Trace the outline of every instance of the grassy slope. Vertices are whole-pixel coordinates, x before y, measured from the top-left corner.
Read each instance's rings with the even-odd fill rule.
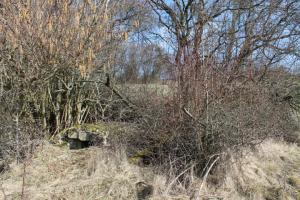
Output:
[[[261,145],[258,152],[250,154],[243,158],[243,163],[240,168],[235,167],[227,177],[227,183],[231,189],[235,188],[234,192],[236,196],[240,196],[240,199],[264,199],[268,200],[287,199],[293,199],[300,200],[300,148],[296,145],[290,145],[283,143],[268,141]]]
[[[154,174],[150,168],[142,168],[128,163],[123,153],[113,153],[109,149],[93,148],[75,151],[71,151],[66,148],[45,144],[33,158],[27,162],[25,177],[25,199],[52,199],[68,199],[72,200],[81,199],[135,199],[135,182],[143,180],[154,185],[154,195],[153,199],[189,199],[202,183],[202,180],[194,179],[194,182],[190,188],[184,189],[179,185],[166,193],[169,185],[164,176]],[[216,196],[225,199],[300,199],[300,147],[270,141],[263,144],[256,153],[249,154],[239,163],[232,164],[232,170],[227,174],[223,185],[217,187],[205,184],[200,194],[202,199],[206,199],[210,196]],[[24,175],[24,170],[23,165],[14,165],[11,166],[11,171],[1,176],[2,183],[2,187],[7,199],[20,199],[22,188],[22,182]],[[1,193],[0,199],[5,198]]]

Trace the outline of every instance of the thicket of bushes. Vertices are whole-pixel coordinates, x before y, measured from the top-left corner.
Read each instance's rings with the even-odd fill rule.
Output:
[[[0,153],[1,159],[22,158],[24,153],[33,150],[37,140],[48,137],[76,124],[87,123],[96,123],[100,121],[121,121],[135,124],[138,129],[125,137],[126,143],[130,156],[136,155],[144,159],[144,163],[156,166],[163,171],[183,177],[186,172],[192,170],[201,177],[233,154],[242,152],[244,148],[252,148],[269,138],[282,138],[291,142],[297,141],[297,136],[293,134],[297,127],[292,114],[299,109],[299,75],[293,75],[283,70],[277,70],[271,64],[268,71],[259,66],[255,69],[242,67],[251,63],[247,51],[256,56],[259,52],[238,48],[240,54],[221,63],[218,51],[223,52],[224,48],[220,47],[215,55],[201,59],[199,49],[192,55],[182,54],[189,47],[184,43],[177,42],[183,45],[183,50],[178,47],[179,54],[170,77],[175,77],[168,86],[168,91],[162,96],[151,88],[129,99],[130,95],[119,91],[120,87],[112,75],[111,64],[115,67],[114,58],[118,52],[118,46],[127,39],[128,35],[138,29],[138,16],[145,14],[139,10],[144,4],[138,1],[129,1],[124,4],[118,1],[98,1],[96,5],[90,1],[79,2],[35,1],[24,2],[15,0],[17,6],[7,1],[0,6],[0,31],[0,105],[0,138],[1,146]],[[245,48],[252,39],[242,41]],[[248,27],[248,22],[244,19],[243,26]],[[165,63],[167,58],[159,53]],[[170,62],[174,59],[170,56]]]
[[[297,106],[297,97],[291,94],[299,93],[298,86],[294,87],[289,87],[283,83],[291,83],[290,81],[286,81],[291,75],[276,73],[276,77],[270,77],[259,83],[246,80],[242,85],[240,81],[234,83],[239,86],[232,88],[223,95],[213,99],[208,107],[209,111],[204,111],[199,117],[192,116],[190,112],[178,112],[179,104],[173,99],[168,100],[156,98],[152,98],[144,105],[142,118],[137,121],[139,125],[139,131],[130,136],[128,140],[129,146],[134,148],[130,150],[144,159],[146,164],[151,164],[159,167],[159,169],[169,174],[183,177],[191,171],[199,176],[204,176],[208,169],[212,165],[212,170],[216,170],[218,165],[220,170],[226,165],[227,161],[231,156],[240,154],[246,149],[251,150],[264,141],[271,138],[278,140],[284,139],[289,142],[299,142],[298,133],[294,133],[298,130],[298,122],[293,118],[294,106]]]

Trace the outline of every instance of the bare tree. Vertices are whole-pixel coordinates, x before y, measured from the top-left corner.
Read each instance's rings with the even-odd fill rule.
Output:
[[[74,124],[81,123],[89,119],[90,114],[103,111],[94,105],[103,104],[105,100],[101,100],[94,83],[100,83],[101,87],[106,87],[109,91],[113,91],[109,79],[110,69],[114,61],[111,56],[120,43],[128,39],[128,34],[136,28],[132,25],[137,19],[138,7],[136,1],[111,1],[107,0],[87,1],[58,1],[54,0],[32,1],[7,0],[3,2],[0,13],[1,45],[1,86],[7,92],[11,91],[18,92],[16,100],[20,108],[19,113],[21,117],[27,117],[38,123],[42,123],[45,129],[51,129],[52,133]],[[101,94],[110,96],[111,92],[104,92]]]
[[[158,21],[163,28],[158,31],[162,38],[171,37],[168,41],[164,40],[166,45],[174,45],[174,61],[173,69],[176,75],[174,94],[175,98],[169,99],[156,99],[148,100],[144,108],[145,115],[140,122],[142,131],[130,139],[138,149],[144,149],[144,158],[150,160],[168,170],[173,169],[179,174],[194,165],[200,176],[205,174],[206,166],[210,166],[217,157],[225,159],[233,153],[240,153],[242,149],[254,147],[268,138],[290,138],[297,127],[291,116],[291,110],[299,108],[296,91],[292,86],[299,76],[293,76],[284,70],[277,69],[283,61],[294,58],[299,59],[299,14],[300,3],[294,0],[270,1],[261,0],[255,1],[236,1],[174,0],[170,1],[156,0],[147,0],[156,16]]]
[[[225,75],[228,83],[247,71],[250,79],[253,79],[256,72],[260,72],[261,76],[256,76],[255,79],[261,79],[264,70],[288,56],[298,56],[299,48],[299,25],[297,21],[299,10],[299,2],[294,0],[288,1],[217,1],[192,0],[180,1],[174,0],[169,2],[158,0],[148,0],[149,3],[158,17],[159,22],[166,28],[168,33],[176,40],[175,60],[179,92],[183,106],[188,106],[188,99],[203,90],[200,86],[205,79],[208,68],[216,69]]]

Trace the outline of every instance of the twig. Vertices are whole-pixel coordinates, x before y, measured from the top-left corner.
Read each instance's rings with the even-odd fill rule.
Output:
[[[178,179],[180,177],[193,167],[195,166],[193,165],[189,167],[182,172],[176,177],[172,180],[172,181],[168,186],[164,194],[166,196],[169,192],[169,191],[173,185]]]
[[[26,159],[23,164],[23,171],[22,184],[21,199],[23,200],[24,199],[25,189],[25,180],[26,176],[25,178],[26,174]]]
[[[214,165],[219,159],[221,157],[218,156],[213,162],[208,169],[204,177],[203,176],[203,180],[199,189],[199,196],[200,196],[202,189],[204,185],[204,183],[205,183],[209,173]]]
[[[102,84],[103,85],[110,89],[113,93],[117,96],[130,108],[134,110],[136,107],[136,105],[129,100],[129,99],[125,97],[114,87],[109,84],[106,83],[102,81],[96,81],[82,80],[84,81],[80,81],[78,82],[94,83]]]
[[[3,187],[1,183],[1,190],[3,194],[4,198],[4,200],[8,199],[6,198],[7,196],[6,195]]]
[[[183,107],[182,109],[186,115],[187,115],[195,121],[196,121],[196,119],[187,109]]]
[[[204,124],[199,122],[200,121],[196,119],[186,108],[182,107],[183,112],[194,121],[198,123],[202,128],[206,129],[208,127]]]

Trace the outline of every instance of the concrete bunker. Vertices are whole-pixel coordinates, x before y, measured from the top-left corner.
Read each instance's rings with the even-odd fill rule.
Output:
[[[83,130],[70,130],[62,136],[61,140],[68,143],[69,148],[73,150],[87,148],[91,146],[99,146],[104,143],[104,138],[99,136],[97,133],[95,133]]]

